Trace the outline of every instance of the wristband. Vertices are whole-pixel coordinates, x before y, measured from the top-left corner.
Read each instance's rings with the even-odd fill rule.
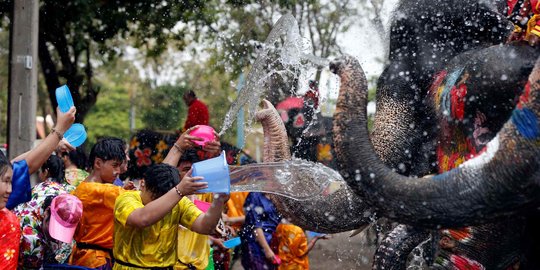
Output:
[[[61,133],[57,130],[55,129],[57,128],[52,128],[51,131],[51,133],[53,133],[57,136],[59,140],[62,140],[63,138],[63,134]]]
[[[177,194],[181,197],[183,197],[183,195],[180,191],[176,185],[174,188]]]
[[[183,150],[179,144],[175,142],[173,145],[178,151],[183,152]]]

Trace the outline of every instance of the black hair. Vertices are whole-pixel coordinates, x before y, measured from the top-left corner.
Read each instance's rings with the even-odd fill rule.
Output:
[[[8,159],[3,153],[4,152],[0,151],[0,176],[2,176],[7,172],[8,168],[12,168],[12,165]]]
[[[51,155],[47,160],[41,167],[42,172],[43,171],[47,170],[48,172],[47,177],[51,178],[54,181],[58,183],[65,183],[65,177],[64,164],[61,158],[55,155]]]
[[[145,188],[153,195],[153,199],[159,198],[170,190],[180,182],[180,179],[178,169],[174,167],[167,164],[162,163],[153,165],[148,168],[145,173]]]
[[[67,153],[66,154],[71,162],[78,168],[84,170],[88,169],[88,159],[82,147],[77,147],[76,149]]]
[[[179,161],[178,164],[180,164],[180,162],[188,161],[192,163],[202,161],[200,157],[198,156],[197,152],[198,151],[193,149],[189,149],[184,152]]]
[[[193,90],[189,90],[185,92],[184,95],[185,97],[189,97],[196,98],[196,95],[194,91]]]
[[[113,160],[123,162],[126,160],[126,155],[125,151],[126,147],[126,144],[124,140],[117,138],[112,137],[108,138],[104,138],[100,140],[92,147],[89,158],[90,165],[93,169],[94,163],[96,158],[100,158],[104,161]]]

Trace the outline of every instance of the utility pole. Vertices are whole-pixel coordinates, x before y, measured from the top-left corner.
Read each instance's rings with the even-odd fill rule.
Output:
[[[10,159],[31,149],[36,137],[36,131],[35,124],[36,120],[37,86],[37,66],[38,58],[37,54],[38,44],[39,16],[39,0],[17,0],[13,2],[13,19],[11,23],[10,40],[10,63],[8,87],[9,88],[8,101],[8,154]]]

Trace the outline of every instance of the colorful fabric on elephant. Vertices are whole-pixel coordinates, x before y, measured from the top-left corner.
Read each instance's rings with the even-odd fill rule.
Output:
[[[26,160],[21,160],[13,163],[12,188],[12,192],[6,205],[6,208],[11,209],[22,203],[29,201],[31,198],[31,193],[30,174],[28,170],[28,166]]]
[[[20,227],[19,221],[16,215],[14,214],[6,208],[0,210],[0,266],[2,266],[2,269],[11,270],[17,269],[17,265],[19,254],[19,248],[21,232]]]
[[[28,202],[19,205],[12,211],[20,218],[20,228],[22,228],[22,233],[19,256],[19,267],[26,268],[40,268],[45,263],[55,264],[66,262],[70,256],[73,244],[64,243],[47,237],[43,232],[43,219],[48,206],[44,205],[46,200],[51,200],[55,197],[61,194],[66,194],[67,192],[61,184],[48,179],[44,182],[40,183],[32,188],[32,199]]]

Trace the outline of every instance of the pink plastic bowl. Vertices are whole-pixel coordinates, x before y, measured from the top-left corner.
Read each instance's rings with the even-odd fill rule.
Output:
[[[202,146],[208,142],[211,141],[215,140],[214,130],[212,127],[205,125],[199,125],[197,129],[192,130],[189,135],[202,138],[204,140],[200,141],[194,140],[193,142],[198,145]]]

